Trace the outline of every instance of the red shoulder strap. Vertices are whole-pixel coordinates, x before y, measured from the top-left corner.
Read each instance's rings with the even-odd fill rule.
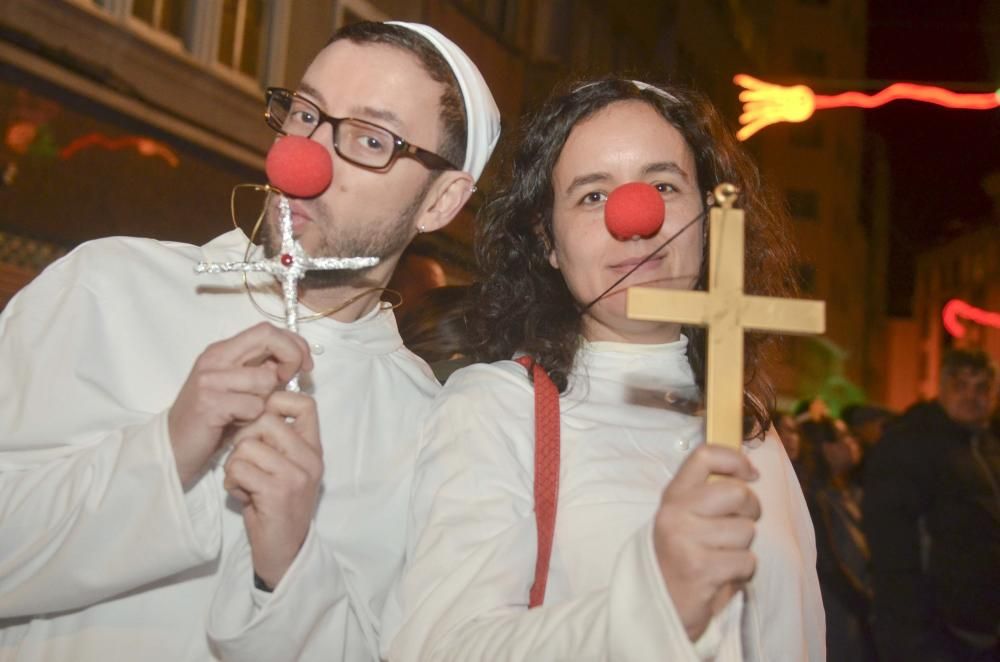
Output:
[[[538,544],[534,582],[529,594],[529,609],[543,604],[551,556],[557,507],[560,463],[560,426],[559,391],[543,368],[529,357],[524,356],[517,359],[519,363],[532,372],[535,397],[535,450],[534,495]]]

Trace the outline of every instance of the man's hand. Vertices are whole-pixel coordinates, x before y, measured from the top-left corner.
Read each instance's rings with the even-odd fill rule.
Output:
[[[315,402],[311,397],[296,393],[276,392],[267,399],[265,413],[253,423],[237,433],[235,448],[226,462],[226,489],[244,505],[243,516],[251,546],[254,571],[271,588],[276,587],[295,558],[308,533],[316,507],[323,474],[323,460]]]
[[[760,503],[744,481],[756,480],[757,473],[743,453],[723,447],[704,445],[694,451],[665,490],[654,523],[654,546],[664,581],[690,639],[695,642],[708,626],[712,617],[721,611],[732,597],[753,575],[757,562],[749,547],[755,532],[755,521],[760,517]],[[709,480],[713,473],[723,478]]]
[[[199,356],[168,414],[169,436],[182,485],[186,486],[199,475],[205,464],[219,448],[230,424],[253,421],[264,412],[266,398],[299,371],[312,369],[312,359],[306,342],[297,335],[267,323],[261,323],[229,339],[212,344]]]

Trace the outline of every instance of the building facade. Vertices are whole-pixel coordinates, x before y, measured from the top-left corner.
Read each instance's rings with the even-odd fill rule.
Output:
[[[501,108],[504,132],[510,137],[520,118],[569,77],[617,72],[690,84],[705,91],[735,129],[741,109],[732,75],[743,72],[778,82],[816,84],[832,79],[858,78],[864,72],[865,0],[738,0],[602,2],[587,0],[335,0],[296,2],[290,0],[0,0],[0,107],[6,122],[0,161],[0,304],[50,261],[84,240],[117,233],[198,242],[224,231],[230,222],[229,193],[237,183],[262,182],[262,163],[272,136],[261,120],[263,91],[267,85],[295,85],[308,63],[337,27],[358,20],[417,20],[436,26],[466,50],[481,68]],[[804,124],[772,126],[748,141],[769,181],[784,193],[795,220],[793,240],[801,250],[800,276],[805,296],[827,300],[828,341],[793,341],[778,376],[786,402],[819,391],[832,373],[862,378],[874,294],[865,286],[877,265],[861,205],[862,138],[860,114],[848,111],[817,117]],[[412,250],[439,258],[453,281],[469,280],[473,271],[469,253],[475,210],[484,197],[479,192],[463,215],[443,232],[419,237]],[[253,196],[236,199],[241,225],[253,215]],[[494,172],[489,168],[479,188],[489,192]]]

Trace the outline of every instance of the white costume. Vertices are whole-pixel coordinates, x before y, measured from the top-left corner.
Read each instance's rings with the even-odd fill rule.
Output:
[[[534,396],[525,368],[511,361],[469,367],[455,373],[437,398],[425,428],[414,482],[406,571],[387,604],[382,651],[393,661],[550,660],[674,661],[709,659],[732,660],[741,659],[780,662],[824,659],[824,616],[815,570],[815,547],[811,523],[796,478],[780,443],[772,435],[747,453],[762,476],[752,486],[764,510],[752,545],[759,564],[749,588],[718,615],[695,646],[689,641],[663,582],[652,544],[652,521],[664,489],[692,449],[703,441],[703,419],[665,409],[665,392],[689,398],[697,393],[683,339],[666,345],[585,344],[561,403],[561,460],[558,509],[545,605],[526,610],[536,559],[536,524],[533,506]]]
[[[167,413],[197,356],[212,342],[228,338],[265,319],[249,302],[239,274],[197,276],[192,269],[198,261],[242,261],[247,239],[235,230],[201,247],[136,239],[107,239],[86,244],[49,268],[11,302],[0,318],[0,647],[0,660],[133,660],[174,662],[225,658],[249,660],[360,660],[377,658],[379,617],[388,589],[402,562],[407,501],[418,427],[438,386],[424,363],[403,347],[391,311],[379,308],[350,325],[326,318],[301,324],[301,333],[313,348],[315,368],[302,386],[318,400],[325,467],[320,504],[302,549],[272,595],[254,589],[248,545],[239,506],[223,490],[222,456],[186,493],[181,488],[167,434]],[[280,296],[259,293],[260,303],[281,314]]]

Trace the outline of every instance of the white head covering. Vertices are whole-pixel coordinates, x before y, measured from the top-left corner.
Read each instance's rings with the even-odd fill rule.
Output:
[[[641,90],[649,90],[673,103],[679,103],[677,97],[667,92],[656,86],[639,80],[629,79],[628,82],[630,82],[637,88]],[[587,88],[604,82],[604,80],[596,80],[580,85],[572,90],[571,94]]]
[[[652,91],[655,93],[671,102],[678,103],[677,97],[669,93],[654,85],[641,81],[632,79],[631,82],[639,89]]]
[[[391,21],[387,23],[409,29],[421,35],[437,49],[449,65],[458,82],[466,110],[467,139],[465,160],[462,169],[470,174],[477,182],[498,141],[500,133],[500,114],[493,97],[480,71],[467,55],[454,43],[434,28],[422,24]]]

